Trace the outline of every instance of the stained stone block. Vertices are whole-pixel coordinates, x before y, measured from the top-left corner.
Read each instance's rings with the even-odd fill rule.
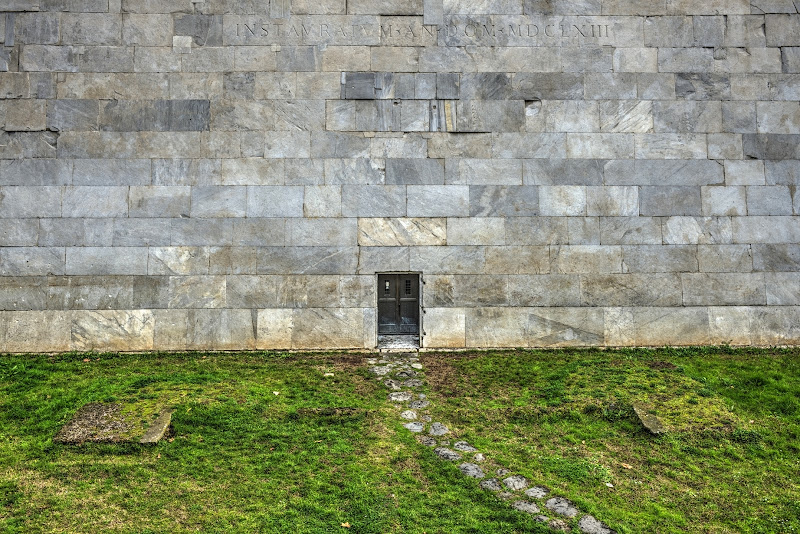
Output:
[[[659,16],[645,19],[644,26],[644,43],[646,47],[663,48],[687,48],[693,46],[695,40],[694,35],[693,18],[689,16]]]
[[[366,334],[364,330],[364,310],[360,308],[340,308],[338,309],[306,309],[294,310],[293,314],[292,335],[292,348],[363,348]]]
[[[540,134],[530,133],[521,134],[509,133],[492,134],[493,146],[493,157],[502,159],[525,158],[565,158],[567,151],[567,139],[565,134],[544,133]]]
[[[174,29],[175,35],[182,36],[191,36],[193,43],[197,46],[204,46],[217,47],[223,45],[223,17],[220,15],[184,15],[176,16],[174,20]]]
[[[800,134],[743,134],[743,146],[744,154],[747,158],[769,160],[785,160],[800,159]]]
[[[448,180],[448,183],[475,185],[522,185],[522,160],[516,159],[491,160],[487,159],[460,159],[458,162],[458,170],[459,176],[457,182]]]
[[[800,162],[791,160],[785,161],[769,161],[765,162],[766,179],[766,183],[770,185],[800,185]],[[749,185],[762,185],[763,183],[746,184]]]
[[[192,275],[190,276],[173,276],[169,278],[169,308],[178,309],[202,309],[221,308],[225,307],[226,277],[222,276],[212,276]]]
[[[733,242],[733,230],[731,224],[731,218],[725,217],[670,217],[664,220],[663,229],[663,240],[665,244],[727,244]]]
[[[485,248],[485,267],[484,272],[488,274],[545,274],[550,272],[549,247],[545,246],[493,246]]]
[[[287,349],[292,348],[293,312],[291,309],[263,309],[258,311],[257,320],[257,326],[256,347],[260,349]]]
[[[129,208],[128,213],[130,217],[174,217],[187,216],[190,210],[190,188],[184,187],[144,186],[146,187],[131,187],[128,195]]]
[[[722,109],[721,102],[712,102],[678,101],[676,102],[654,102],[653,107],[654,123],[655,127],[654,131],[658,133],[705,132],[718,132],[722,130]]]
[[[220,179],[221,165],[219,160],[199,159],[154,159],[152,163],[152,185],[172,186],[211,185]],[[123,163],[116,160],[107,160],[109,165],[119,165]],[[145,185],[149,182],[143,177],[144,183],[132,183],[132,185]],[[86,160],[77,160],[78,165]],[[150,167],[149,162],[146,162],[148,170]],[[129,165],[131,162],[123,162]]]
[[[697,187],[671,186],[662,187],[652,186],[640,187],[640,195],[639,202],[641,215],[650,216],[693,215],[702,215],[701,198],[701,189]]]
[[[78,14],[64,13],[61,17],[61,43],[68,45],[121,45],[122,29],[122,16],[118,14],[92,13],[82,13]]]
[[[637,306],[683,306],[681,280],[680,275],[673,273],[658,274],[614,274],[606,275],[584,274],[580,276],[580,304],[586,306]]]
[[[409,158],[403,159],[386,159],[386,184],[404,184],[437,185],[444,184],[444,161],[435,159]]]
[[[356,246],[358,237],[357,220],[353,219],[328,218],[324,219],[298,219],[289,219],[289,245],[294,246]]]
[[[93,100],[50,100],[47,104],[47,128],[54,131],[73,130],[97,130],[98,126],[99,106],[97,101]]]
[[[423,272],[431,274],[480,274],[484,271],[485,259],[485,253],[483,247],[469,246],[451,246],[447,247],[433,246],[421,246],[410,248],[410,270]]]
[[[303,217],[303,210],[304,187],[300,186],[247,186],[247,217]]]
[[[638,194],[638,187],[610,186],[603,187],[586,187],[586,193],[587,215],[592,216],[619,217],[635,217],[639,215]]]
[[[765,30],[766,36],[767,46],[771,47],[784,46],[800,46],[800,18],[795,14],[770,14],[766,16],[766,26]]]
[[[749,245],[700,245],[698,248],[698,256],[699,270],[702,272],[753,272],[753,260],[751,250]]]
[[[491,217],[504,216],[513,217],[538,215],[540,211],[539,202],[540,202],[539,193],[540,188],[536,186],[469,186],[469,216],[474,217]]]
[[[428,307],[447,307],[460,304],[466,307],[487,306],[504,306],[508,304],[508,290],[507,277],[492,275],[455,275],[451,276],[430,276],[425,280],[428,288],[424,296],[423,306]]]
[[[574,274],[587,273],[618,273],[623,272],[623,248],[618,246],[596,245],[564,245],[560,246],[551,246],[550,255],[552,273]]]
[[[203,246],[214,246],[231,245],[233,237],[233,221],[222,219],[172,219],[170,231],[171,235],[171,244],[176,245]]]
[[[21,312],[6,312],[0,313],[0,337],[3,341],[4,350],[10,352],[28,352],[33,351],[64,352],[70,349],[70,323],[71,313],[62,311],[25,311]]]
[[[404,218],[387,219],[379,218],[360,218],[358,222],[358,242],[360,246],[374,246],[383,247],[437,245],[444,245],[446,241],[446,219]]]
[[[373,274],[377,272],[397,270],[409,270],[409,249],[406,247],[369,247],[363,246],[359,249],[358,274]]]
[[[232,231],[232,244],[235,246],[283,246],[287,243],[286,220],[281,218],[248,218],[248,219],[233,220]]]
[[[756,104],[752,102],[722,102],[722,129],[724,132],[739,133],[754,133],[757,131],[756,110]]]
[[[304,196],[304,217],[341,217],[341,186],[306,186]]]
[[[661,246],[649,245],[627,245],[622,247],[623,253],[623,272],[640,273],[660,272],[667,273],[698,272],[697,250],[696,246],[665,245]]]
[[[209,274],[215,275],[219,274],[232,275],[240,275],[255,274],[257,271],[257,249],[254,247],[209,247]]]
[[[544,216],[580,216],[586,214],[586,188],[582,186],[542,186],[538,188],[539,190],[539,212]]]
[[[800,273],[794,272],[788,272],[784,273],[765,273],[765,280],[767,301],[767,305],[774,306],[796,306],[800,305]]]
[[[0,185],[17,186],[47,186],[66,185],[72,182],[72,162],[53,159],[28,159],[26,160],[0,160]],[[56,194],[56,189],[47,189],[49,193]],[[22,189],[13,191],[24,194]]]
[[[258,250],[257,266],[258,274],[349,274],[356,271],[358,260],[358,247],[263,247]]]
[[[168,15],[152,14],[126,14],[123,15],[122,40],[125,44],[132,45],[137,45],[143,47],[168,47],[172,46],[173,28],[173,21],[172,17]],[[186,35],[182,33],[175,33],[175,35]]]
[[[456,101],[455,106],[455,131],[460,132],[522,132],[525,128],[525,121],[524,102],[520,100],[512,100],[506,101],[492,100],[480,101],[473,100],[469,101]]]
[[[524,161],[524,184],[529,185],[603,185],[603,180],[605,160],[584,159],[530,159]]]
[[[0,278],[0,310],[5,311],[21,311],[42,310],[47,309],[47,278],[43,277],[34,277],[30,276],[20,277],[7,276]],[[2,339],[3,333],[3,326],[0,326],[0,340]]]
[[[789,272],[800,271],[800,246],[793,244],[755,244],[751,246],[753,257],[753,265],[754,271],[779,272]]]
[[[328,159],[324,160],[324,167],[325,183],[331,185],[354,184],[361,184],[376,185],[384,183],[385,169],[384,171],[383,162],[364,158],[356,159]]]
[[[148,275],[197,275],[208,274],[209,264],[209,251],[207,247],[149,247]]]
[[[10,105],[8,101],[0,102],[0,125],[6,132],[17,132],[40,131],[45,129],[46,117],[46,108],[45,101],[41,100],[19,100]]]
[[[70,275],[147,275],[148,251],[147,247],[67,247],[66,252],[66,263],[65,274]]]
[[[599,107],[600,113],[600,120],[599,129],[604,132],[617,133],[650,133],[654,131],[654,124],[653,119],[654,115],[653,108],[654,103],[649,101],[623,101],[616,101],[602,102]]]
[[[709,48],[659,48],[658,57],[658,62],[659,72],[694,73],[713,72],[714,68],[714,62],[713,49]]]
[[[508,305],[517,307],[580,306],[580,283],[578,275],[545,274],[537,275],[513,275],[508,277]]]
[[[505,245],[505,219],[500,217],[494,218],[483,218],[479,219],[469,218],[449,218],[447,221],[447,241],[448,245]]]
[[[55,13],[18,13],[13,20],[13,28],[9,28],[13,36],[13,39],[16,44],[58,44],[59,36],[60,16]],[[0,30],[4,26],[0,23]],[[5,44],[10,47],[10,42]]]
[[[789,186],[784,186],[777,185],[773,186],[751,186],[747,187],[747,215],[792,215],[793,211],[792,202],[792,196]]]
[[[708,152],[709,159],[732,159],[734,160],[743,159],[742,136],[739,134],[731,134],[721,133],[717,134],[707,134]]]
[[[681,345],[689,345],[704,344],[709,342],[709,317],[707,308],[703,307],[668,308],[660,307],[638,308],[634,310],[634,336],[636,344],[648,346]]]
[[[796,243],[800,241],[800,221],[796,217],[780,216],[769,217],[759,216],[750,216],[746,217],[736,217],[732,219],[733,237],[733,243],[770,244],[777,244]]]
[[[495,346],[499,347],[544,346],[598,345],[603,343],[603,315],[601,310],[582,308],[476,308],[467,310],[467,346]]]
[[[245,158],[243,159],[222,159],[220,170],[213,169],[212,173],[216,172],[217,176],[212,176],[211,183],[229,186],[236,185],[262,185],[266,186],[283,185],[285,173],[284,160],[268,160],[257,158]],[[202,186],[209,184],[199,183],[191,185]]]
[[[128,188],[117,186],[93,186],[89,187],[75,186],[64,188],[62,200],[62,217],[96,217],[100,218],[113,217],[128,217]]]
[[[800,47],[784,47],[781,49],[782,55],[782,72],[787,73],[800,73]]]
[[[732,92],[732,85],[730,76],[725,74],[701,73],[681,73],[676,74],[675,85],[675,93],[677,98],[688,100],[726,100],[731,98]]]
[[[409,185],[407,189],[407,214],[411,217],[451,217],[468,216],[470,212],[470,195],[471,188],[467,186],[449,185]]]
[[[701,187],[702,207],[703,215],[710,216],[743,216],[747,214],[746,187]]]
[[[39,220],[35,219],[0,219],[0,247],[11,247],[36,246],[39,239]]]
[[[568,133],[567,138],[567,157],[579,159],[621,159],[634,157],[634,134],[578,133]]]
[[[0,187],[0,218],[34,218],[61,215],[61,204],[62,188],[58,187]]]
[[[510,245],[552,245],[568,243],[568,227],[566,218],[556,217],[514,217],[506,219],[506,242]]]
[[[492,143],[490,134],[462,134],[439,133],[434,135],[429,139],[428,146],[428,158],[487,158],[491,157],[491,151]]]
[[[662,244],[662,237],[661,222],[659,218],[645,217],[601,217],[599,221],[600,229],[600,242],[605,245],[624,244]]]
[[[65,270],[64,248],[26,247],[10,247],[0,249],[0,276],[30,276],[63,275]]]
[[[402,217],[406,215],[406,186],[385,186],[369,185],[365,186],[345,185],[342,191],[342,214],[346,217],[370,217],[383,216]]]
[[[723,46],[726,33],[726,29],[727,17],[721,16],[695,16],[693,19],[694,41],[694,46],[713,47]]]
[[[722,305],[766,305],[766,291],[763,273],[700,273],[698,274],[682,274],[683,296],[685,306]]]

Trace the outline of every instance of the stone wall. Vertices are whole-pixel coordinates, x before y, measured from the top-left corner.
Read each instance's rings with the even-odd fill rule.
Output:
[[[0,260],[0,351],[374,347],[376,343],[376,272],[422,272],[424,347],[461,347],[704,344],[796,344],[800,338],[800,4],[798,0],[143,0],[5,0],[0,3]]]

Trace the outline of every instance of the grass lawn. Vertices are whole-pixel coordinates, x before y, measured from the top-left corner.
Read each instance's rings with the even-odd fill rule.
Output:
[[[510,508],[421,445],[400,424],[399,409],[386,401],[387,390],[366,371],[363,355],[343,354],[192,354],[0,356],[0,532],[233,532],[484,533],[547,532],[533,518]],[[717,348],[613,351],[510,351],[467,354],[423,354],[432,415],[453,429],[452,439],[466,439],[488,456],[486,470],[505,466],[566,497],[622,533],[647,532],[799,532],[800,523],[800,350],[735,350]],[[51,440],[81,405],[91,402],[117,402],[157,413],[164,405],[174,408],[172,434],[158,445],[108,444],[60,445]],[[642,429],[630,407],[632,401],[641,402],[664,422],[670,432],[655,438]]]

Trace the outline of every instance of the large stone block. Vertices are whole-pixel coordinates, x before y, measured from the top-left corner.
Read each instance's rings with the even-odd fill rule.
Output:
[[[709,317],[707,308],[701,307],[670,308],[664,307],[644,307],[634,309],[634,337],[636,344],[648,346],[685,345],[707,344],[710,340],[709,329]]]
[[[600,120],[597,102],[577,100],[547,100],[543,101],[531,101],[525,103],[526,132],[595,132],[600,130]],[[565,136],[549,136],[550,139],[560,139],[564,142]]]
[[[627,245],[622,247],[623,251],[623,272],[640,273],[658,272],[667,273],[698,272],[697,250],[696,246],[678,245]]]
[[[70,345],[73,350],[122,351],[150,350],[154,349],[154,319],[153,312],[148,310],[116,310],[112,311],[77,311],[73,313],[70,328]]]
[[[457,217],[470,215],[471,207],[471,187],[458,185],[408,185],[407,190],[407,216],[412,217]]]
[[[358,244],[363,247],[384,247],[442,245],[446,244],[446,219],[440,218],[359,218],[358,223]]]
[[[614,307],[640,306],[682,306],[682,289],[680,275],[673,273],[653,274],[610,274],[606,275],[584,274],[580,276],[580,305],[589,306]]]
[[[698,260],[700,272],[753,272],[753,262],[752,253],[749,245],[700,245],[698,248]]]
[[[792,244],[800,242],[800,221],[796,217],[782,216],[750,216],[746,217],[736,217],[732,219],[733,243],[768,244]]]
[[[638,188],[634,186],[612,186],[596,187],[586,187],[586,193],[587,215],[592,216],[617,217],[635,217],[639,215],[638,192]]]
[[[552,245],[568,243],[568,226],[567,219],[562,217],[513,217],[506,220],[506,241],[508,245]]]
[[[0,218],[18,219],[23,218],[38,218],[56,215],[61,215],[62,187],[38,186],[33,187],[15,186],[2,186],[0,190]]]
[[[381,216],[398,217],[403,217],[407,214],[406,203],[406,186],[344,185],[342,192],[342,214],[346,217],[377,217]]]
[[[751,246],[753,257],[753,265],[754,271],[779,272],[787,272],[800,271],[800,245],[794,244],[755,244]]]
[[[701,199],[701,187],[669,186],[647,186],[640,188],[639,202],[641,215],[648,216],[660,216],[693,215],[698,216],[702,214]]]
[[[523,161],[524,166],[523,177],[525,185],[593,185],[598,186],[604,184],[604,172],[605,160],[591,159],[560,159],[548,158],[546,159],[527,159]]]
[[[70,341],[70,325],[72,312],[58,311],[17,311],[13,312],[0,312],[0,338],[5,352],[66,352],[72,348]]]
[[[294,310],[292,316],[291,338],[292,348],[299,349],[324,348],[361,348],[365,347],[366,334],[364,321],[365,311],[361,308],[311,308]]]
[[[577,216],[586,215],[586,188],[582,186],[542,186],[538,188],[539,190],[539,212],[544,216]]]
[[[338,218],[312,219],[297,218],[288,220],[289,246],[356,246],[358,239],[358,219],[350,218],[346,219]]]
[[[619,246],[595,245],[563,245],[551,247],[551,270],[555,273],[574,274],[587,273],[623,273],[623,248]]]
[[[63,275],[65,271],[65,254],[63,248],[37,247],[10,247],[0,249],[0,276],[27,276]]]
[[[357,271],[358,259],[358,247],[263,247],[258,249],[257,256],[257,274],[351,274]]]
[[[800,273],[796,272],[787,272],[785,273],[765,273],[765,277],[767,305],[774,306],[796,306],[800,305]]]
[[[743,216],[747,214],[746,187],[727,187],[710,186],[701,188],[702,204],[702,211],[705,216]]]
[[[725,305],[741,306],[746,305],[766,305],[766,291],[763,273],[698,273],[694,274],[681,274],[684,306]]]
[[[303,210],[304,187],[300,186],[247,186],[247,217],[303,217]]]
[[[508,276],[508,306],[518,307],[581,306],[580,292],[580,281],[578,275],[547,274],[535,275],[514,275]]]
[[[657,218],[631,216],[633,217],[601,217],[599,221],[600,231],[600,243],[609,245],[622,244],[662,244],[662,233],[661,220]]]
[[[444,160],[438,159],[407,158],[403,159],[386,159],[386,175],[385,179],[387,185],[398,184],[414,184],[435,185],[444,184],[445,179],[444,170]]]
[[[505,245],[505,219],[502,217],[468,218],[447,218],[447,245]]]
[[[677,216],[664,219],[663,226],[663,243],[676,245],[685,244],[728,244],[733,243],[733,230],[730,217],[685,217]]]
[[[513,217],[538,215],[540,211],[539,206],[539,187],[535,186],[469,186],[469,210],[468,215],[472,217],[496,217],[500,216]]]

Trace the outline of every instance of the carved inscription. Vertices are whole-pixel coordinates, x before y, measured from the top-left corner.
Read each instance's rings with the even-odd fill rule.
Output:
[[[627,40],[628,35],[642,35],[636,22],[629,28],[614,17],[582,18],[534,18],[522,16],[511,16],[478,18],[472,17],[453,17],[442,25],[423,25],[421,17],[321,16],[310,16],[287,19],[262,19],[238,16],[225,16],[225,44],[257,45],[262,44],[311,45],[318,44],[422,46],[463,46],[474,45],[497,46],[569,46],[586,44],[613,45],[617,39]]]

